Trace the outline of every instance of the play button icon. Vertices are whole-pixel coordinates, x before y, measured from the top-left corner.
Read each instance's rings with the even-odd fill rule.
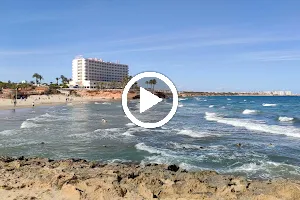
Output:
[[[149,109],[158,103],[162,101],[162,99],[155,95],[145,89],[141,87],[140,88],[140,113],[142,113]]]
[[[177,110],[178,104],[178,94],[175,86],[170,79],[162,74],[155,72],[144,72],[135,76],[128,82],[123,91],[122,96],[122,106],[125,113],[128,118],[135,124],[141,127],[148,128],[155,128],[163,126],[165,124],[173,117]],[[172,93],[172,106],[170,110],[166,116],[162,119],[155,123],[151,122],[143,122],[139,120],[133,115],[129,109],[128,104],[128,93],[133,85],[141,79],[146,78],[154,78],[152,77],[159,79],[163,82],[168,86]],[[152,89],[151,92],[140,86],[140,92],[139,113],[144,115],[142,116],[148,115],[152,108],[156,107],[162,103],[163,99],[158,97]],[[152,119],[157,119],[159,118],[153,117],[151,116]]]

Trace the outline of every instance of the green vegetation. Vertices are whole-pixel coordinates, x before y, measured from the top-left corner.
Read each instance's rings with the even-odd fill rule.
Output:
[[[29,87],[33,88],[33,84],[29,83],[14,83],[10,81],[6,82],[4,82],[0,81],[0,91],[3,87],[3,89],[10,89],[23,88],[21,89],[26,88],[31,88]]]
[[[157,83],[156,79],[152,79],[150,80],[149,80],[148,84],[150,84],[152,90],[154,91],[154,87]]]
[[[42,79],[43,79],[43,76],[37,73],[34,73],[32,77],[32,78],[36,78],[35,79],[36,84],[40,84]]]

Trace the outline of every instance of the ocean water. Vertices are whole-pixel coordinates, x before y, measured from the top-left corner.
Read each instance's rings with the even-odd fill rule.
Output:
[[[235,97],[203,97],[181,98],[177,112],[173,119],[163,127],[151,130],[138,127],[131,123],[124,113],[120,102],[97,102],[75,105],[50,106],[0,111],[0,155],[21,156],[39,156],[57,159],[70,158],[79,158],[109,162],[125,162],[178,164],[179,166],[188,170],[215,170],[220,173],[245,175],[249,178],[255,178],[266,179],[280,177],[300,179],[300,97]],[[138,115],[138,101],[133,101],[128,104],[133,112],[147,121],[152,121],[157,118],[150,115]],[[164,115],[164,111],[170,107],[164,105],[171,103],[167,101],[155,110],[155,116]],[[108,123],[100,122],[104,118]]]

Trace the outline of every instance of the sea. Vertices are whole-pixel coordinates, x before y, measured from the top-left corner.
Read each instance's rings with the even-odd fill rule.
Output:
[[[146,129],[135,125],[125,115],[120,102],[93,102],[78,104],[69,103],[64,105],[39,107],[0,111],[0,154],[11,156],[31,156],[46,157],[54,159],[77,158],[100,161],[107,163],[132,162],[144,164],[151,163],[176,164],[189,171],[202,170],[213,170],[223,174],[243,175],[250,179],[264,179],[281,178],[300,179],[300,97],[217,96],[201,97],[180,98],[177,112],[169,122],[160,128]],[[165,112],[169,107],[159,105],[154,113]],[[138,108],[140,102],[136,100],[129,102],[131,108]],[[149,121],[157,119],[149,114]],[[165,100],[165,103],[170,104],[173,100]],[[139,115],[138,109],[131,110]],[[142,116],[147,119],[148,114]],[[105,118],[106,124],[101,120]]]

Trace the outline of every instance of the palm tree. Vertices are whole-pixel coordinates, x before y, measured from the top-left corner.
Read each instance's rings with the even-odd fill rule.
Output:
[[[148,84],[149,86],[149,81],[144,82],[146,83],[147,87],[147,90],[149,88]]]
[[[38,81],[41,75],[37,74],[39,73],[34,73],[32,77],[32,78],[36,78],[35,79],[36,84],[38,84]]]
[[[150,81],[149,79],[149,83],[151,90],[152,88],[153,82],[152,78]]]
[[[132,78],[132,76],[125,76],[122,81],[122,88],[126,88],[125,87],[127,84]]]
[[[40,74],[38,78],[40,83],[41,83],[41,80],[45,78],[41,77],[43,76],[41,75]]]
[[[157,83],[156,79],[153,79],[152,82],[153,86],[153,90],[154,92],[154,87]]]
[[[63,75],[61,75],[60,78],[62,82],[62,84],[66,84],[68,81],[68,79]]]
[[[58,80],[61,78],[56,77],[57,84],[56,82],[57,86],[58,84]]]

